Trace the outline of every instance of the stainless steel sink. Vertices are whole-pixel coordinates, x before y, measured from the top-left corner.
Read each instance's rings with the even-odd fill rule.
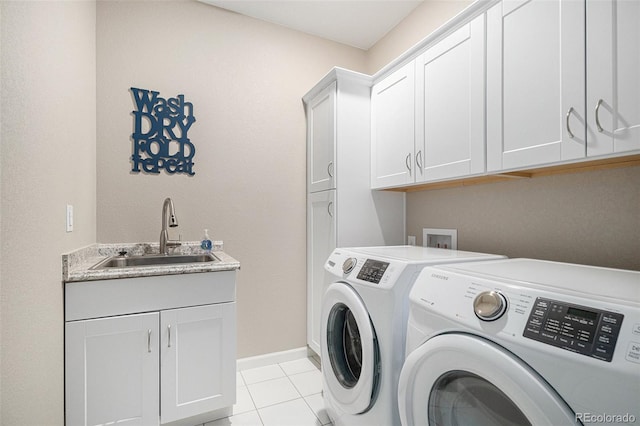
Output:
[[[217,262],[221,261],[215,255],[211,254],[193,254],[185,255],[179,254],[173,255],[169,255],[159,254],[161,255],[123,256],[116,256],[110,257],[94,265],[89,269],[99,269],[120,268],[133,267],[156,266],[165,266],[177,264],[200,263]]]

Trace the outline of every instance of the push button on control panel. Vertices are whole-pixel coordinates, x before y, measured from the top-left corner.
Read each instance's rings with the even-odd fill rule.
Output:
[[[630,342],[628,346],[626,356],[625,355],[626,360],[636,363],[640,363],[640,343],[638,342]]]

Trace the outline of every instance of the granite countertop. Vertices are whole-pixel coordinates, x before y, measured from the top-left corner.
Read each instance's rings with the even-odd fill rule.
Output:
[[[159,243],[94,244],[62,255],[62,276],[63,282],[73,282],[166,275],[236,270],[240,269],[240,263],[223,251],[222,242],[215,241],[212,253],[220,260],[219,262],[161,265],[98,269],[90,268],[110,256],[117,256],[120,251],[127,251],[128,256],[136,256],[159,253]],[[170,254],[200,254],[205,252],[200,248],[200,242],[194,241],[192,242],[182,242],[182,245],[170,250]]]

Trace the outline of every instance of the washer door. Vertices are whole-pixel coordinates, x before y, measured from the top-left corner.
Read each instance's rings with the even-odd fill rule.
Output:
[[[430,339],[408,356],[401,372],[398,394],[400,416],[403,425],[425,424],[443,426],[466,425],[482,426],[487,425],[574,425],[578,423],[573,412],[556,392],[533,370],[521,360],[501,347],[481,337],[463,334],[443,334]]]
[[[339,282],[330,285],[323,298],[322,309],[322,342],[321,349],[323,364],[322,374],[325,387],[324,392],[328,392],[343,411],[349,414],[360,414],[371,408],[377,395],[379,379],[379,350],[375,332],[366,308],[358,294],[348,284]]]

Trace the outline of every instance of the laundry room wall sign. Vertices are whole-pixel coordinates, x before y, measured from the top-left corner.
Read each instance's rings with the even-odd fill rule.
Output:
[[[133,112],[134,120],[132,164],[132,172],[137,173],[141,172],[153,174],[158,174],[163,170],[170,174],[180,173],[190,175],[195,175],[193,170],[195,151],[195,147],[188,137],[188,132],[195,121],[193,103],[185,101],[184,95],[180,94],[173,98],[166,99],[159,96],[160,92],[132,87],[131,91],[136,108]]]

